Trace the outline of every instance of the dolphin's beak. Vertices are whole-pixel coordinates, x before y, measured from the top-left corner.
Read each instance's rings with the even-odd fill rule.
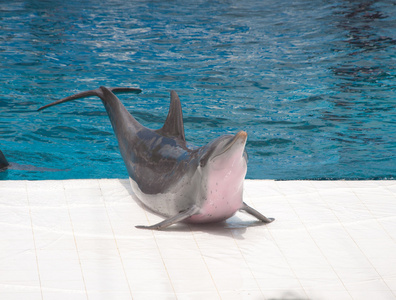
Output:
[[[247,133],[243,131],[239,131],[236,135],[224,135],[214,140],[205,147],[203,152],[200,158],[200,166],[203,167],[210,161],[227,161],[237,159],[244,157],[247,162],[247,156],[244,150],[247,139]]]
[[[222,149],[219,149],[220,151],[211,157],[211,161],[222,155],[230,153],[231,154],[235,154],[240,153],[241,157],[244,153],[244,150],[247,139],[247,133],[244,131],[239,131],[227,144],[226,143]]]

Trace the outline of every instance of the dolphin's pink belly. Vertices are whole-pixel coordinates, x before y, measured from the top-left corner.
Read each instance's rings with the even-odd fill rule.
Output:
[[[243,183],[247,168],[246,165],[246,161],[242,157],[241,153],[238,152],[233,154],[233,157],[227,161],[229,165],[225,167],[224,162],[219,161],[217,165],[213,162],[213,167],[210,171],[207,184],[207,198],[203,205],[199,214],[190,217],[187,221],[193,223],[219,222],[227,219],[234,215],[243,205]]]
[[[219,198],[208,199],[208,201],[205,205],[201,210],[199,214],[192,216],[186,221],[192,223],[205,223],[218,222],[223,221],[233,216],[242,206],[242,196],[240,201],[232,201],[235,199],[228,199],[221,197]]]

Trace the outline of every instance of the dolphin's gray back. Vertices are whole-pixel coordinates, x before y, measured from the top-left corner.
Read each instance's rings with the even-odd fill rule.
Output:
[[[99,95],[104,105],[110,119],[112,126],[117,138],[121,154],[127,168],[130,178],[136,182],[142,192],[146,194],[155,194],[168,192],[170,187],[188,173],[188,168],[195,169],[190,166],[190,161],[195,159],[194,151],[187,148],[184,139],[184,130],[180,131],[177,126],[182,126],[182,116],[179,115],[177,105],[171,105],[167,120],[162,128],[158,130],[152,130],[141,125],[126,109],[117,96],[105,87],[101,87],[99,91],[103,94]],[[184,159],[190,156],[189,163]]]

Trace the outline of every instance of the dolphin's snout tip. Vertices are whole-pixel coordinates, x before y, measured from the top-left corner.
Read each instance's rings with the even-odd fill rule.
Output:
[[[244,131],[239,131],[236,135],[237,138],[240,138],[247,139],[247,133]]]

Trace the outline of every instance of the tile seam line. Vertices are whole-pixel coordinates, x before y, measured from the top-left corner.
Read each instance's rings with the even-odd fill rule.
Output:
[[[326,205],[336,218],[343,229],[347,234],[353,242],[362,255],[363,255],[372,267],[374,271],[378,274],[379,277],[388,289],[394,296],[396,298],[395,294],[393,291],[387,284],[380,273],[378,271],[371,261],[366,255],[356,242],[352,235],[349,232],[346,227],[345,227],[343,222],[341,222],[337,215],[332,208],[328,206],[327,201],[323,200],[326,204]],[[358,198],[360,202],[364,205],[364,204],[360,198],[354,193],[354,188],[352,188],[347,185],[347,189],[349,190]],[[320,198],[322,198],[320,194],[319,193]],[[368,208],[365,205],[366,209]],[[371,213],[369,209],[368,211]]]
[[[261,288],[260,284],[258,282],[256,277],[255,277],[251,268],[247,261],[245,256],[236,239],[235,238],[233,231],[230,229],[234,242],[236,245],[241,254],[241,255],[249,270],[249,271],[254,279],[254,280],[260,291],[263,298],[263,300],[266,299],[265,295]],[[254,201],[254,200],[249,199],[249,203],[250,201],[253,205],[253,208],[256,208]],[[250,198],[250,194],[247,190],[247,198]],[[264,223],[261,225],[265,226]],[[269,225],[268,223],[267,225]],[[268,231],[268,228],[267,229]]]
[[[158,252],[161,258],[162,263],[166,272],[167,276],[171,286],[176,299],[178,299],[178,297],[175,289],[167,267],[163,256],[157,241],[155,234],[155,233],[152,229],[152,235],[154,239]]]
[[[43,294],[41,279],[40,270],[37,252],[36,241],[34,231],[33,221],[32,217],[30,201],[28,186],[27,182],[26,180],[25,185],[26,196],[29,208],[29,214],[31,226],[33,240],[34,246],[35,256],[36,260],[36,264],[38,275],[39,283],[40,287],[41,299],[44,299]]]
[[[158,245],[158,243],[155,235],[154,230],[150,230],[157,248],[159,254],[166,273],[176,299],[178,299],[177,294],[175,290],[174,286],[165,263],[162,253]],[[152,225],[149,219],[148,213],[145,208],[143,211],[147,220],[147,224]],[[141,230],[140,228],[139,230]]]
[[[211,273],[207,263],[204,257],[197,241],[195,237],[195,235],[190,225],[188,225],[193,238],[196,245],[199,251],[200,255],[201,258],[205,265],[206,269],[207,270],[215,288],[218,295],[219,299],[222,299],[221,295],[214,279]]]
[[[291,265],[287,257],[282,250],[273,235],[270,228],[268,228],[268,232],[274,242],[279,250],[279,251],[290,269],[297,280],[300,286],[304,292],[306,299],[309,299],[308,295],[304,287],[301,283],[300,280]],[[255,206],[254,201],[252,201],[254,208]],[[287,196],[282,193],[282,194],[285,198]],[[278,189],[280,188],[277,185]],[[261,292],[261,288],[260,286],[260,290]]]
[[[356,193],[354,188],[352,188],[352,191],[353,193],[359,200],[363,205],[369,212],[373,219],[378,223],[380,227],[395,244],[395,240],[390,236],[388,232],[377,218],[371,211],[367,206],[364,201],[362,201]],[[369,258],[368,260],[368,258],[363,251],[359,246],[353,238],[353,240],[354,242],[359,249],[364,255],[370,263],[382,280],[385,285],[386,285],[396,299],[396,291],[394,291],[392,290],[384,279],[383,276],[379,273],[377,269],[373,264]],[[348,235],[350,235],[348,231],[347,230]]]
[[[396,242],[396,241],[389,233],[385,228],[381,222],[372,212],[367,206],[365,202],[359,198],[358,194],[356,193],[354,188],[351,189],[353,189],[352,191],[354,195],[358,198],[370,214],[374,220],[375,220],[388,236],[390,240],[392,240],[395,244]],[[387,216],[385,217],[386,219],[390,218],[394,218],[396,216]]]
[[[246,259],[244,254],[243,253],[242,249],[240,248],[235,238],[233,231],[230,229],[232,237],[233,237],[234,242],[236,245],[241,255],[242,256],[245,263],[249,270],[249,271],[253,278],[256,284],[259,289],[262,296],[262,299],[265,300],[267,299],[264,294],[258,282],[256,277],[254,275],[251,268]]]
[[[69,202],[67,198],[66,191],[66,189],[63,183],[62,184],[63,192],[67,206],[69,219],[71,226],[73,237],[73,239],[75,246],[78,258],[79,265],[84,287],[85,292],[87,300],[89,299],[88,293],[85,280],[84,273],[82,266],[81,259],[80,255],[76,238],[75,233],[74,227],[71,216]]]
[[[277,247],[285,260],[288,266],[292,272],[294,276],[297,280],[302,290],[303,290],[306,297],[306,299],[310,299],[303,285],[302,285],[300,280],[296,274],[294,269],[292,267],[287,257],[284,253],[279,246],[279,245],[276,241],[276,240],[271,232],[270,228],[269,230],[269,235],[270,233],[271,237],[277,246]]]
[[[311,238],[321,254],[327,262],[334,273],[342,284],[344,288],[352,300],[353,298],[349,291],[342,280],[339,275],[334,268],[330,262],[327,257],[319,246],[316,241],[312,236],[308,229],[307,229],[306,225],[300,217],[299,215],[292,204],[291,205],[288,199],[287,200],[288,202],[291,207],[303,225],[305,230],[310,237]],[[318,198],[322,200],[327,208],[331,210],[331,209],[326,202],[321,198],[319,193],[316,191]],[[288,197],[286,196],[285,196],[286,198]],[[339,222],[338,218],[337,219]]]
[[[396,197],[396,191],[394,191],[389,188],[391,186],[389,185],[390,186],[387,185],[383,187],[388,191],[395,197]]]
[[[271,231],[272,231],[271,228],[268,228],[268,230],[272,238],[278,247],[289,267],[292,271],[294,275],[297,279],[304,292],[307,299],[310,299],[308,295],[306,290],[302,284],[294,269],[291,265],[288,258],[287,257],[279,246]],[[296,215],[305,229],[304,223],[301,221],[300,217],[296,212],[294,208],[291,204],[287,196],[288,196],[288,193],[283,193],[283,191],[281,191],[281,187],[278,185],[276,181],[275,182],[278,190],[280,190],[283,196],[286,200],[288,204]]]
[[[132,290],[128,279],[124,264],[121,254],[118,244],[114,229],[108,211],[107,203],[106,202],[106,198],[103,193],[102,187],[99,180],[98,184],[101,192],[101,195],[103,198],[104,205],[106,210],[106,214],[111,228],[114,240],[117,250],[118,254],[122,267],[125,278],[127,282],[128,287],[131,298],[133,300]]]

